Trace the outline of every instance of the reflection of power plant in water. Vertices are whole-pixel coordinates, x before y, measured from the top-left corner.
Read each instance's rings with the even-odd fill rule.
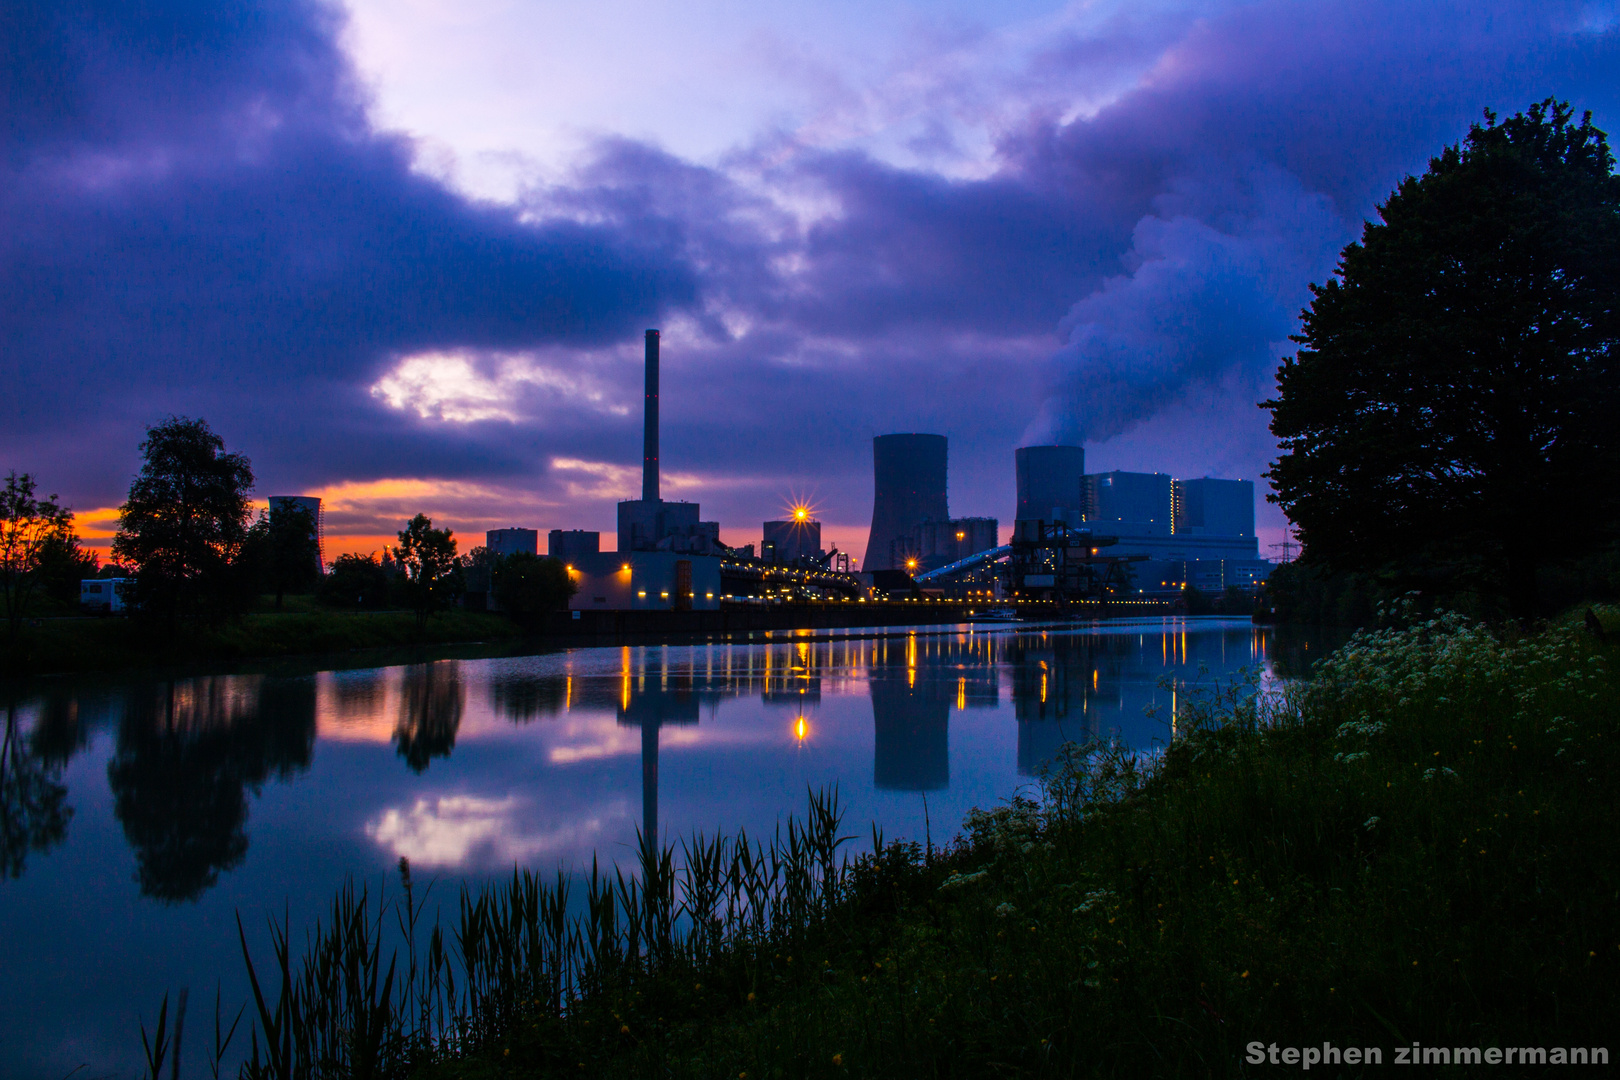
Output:
[[[1117,699],[1117,675],[1104,684],[1100,678],[1100,642],[1098,638],[1054,634],[1047,640],[1015,638],[1007,647],[1007,657],[1012,663],[1014,709],[1018,727],[1017,770],[1020,775],[1035,775],[1041,765],[1055,757],[1066,742],[1084,743],[1101,736],[1098,700],[1104,696]]]
[[[944,684],[927,678],[911,684],[903,678],[873,678],[869,684],[874,714],[874,786],[883,790],[923,791],[945,789],[949,783],[948,725],[952,698],[944,692]]]
[[[700,698],[691,676],[627,676],[623,678],[618,709],[618,724],[641,727],[641,744],[643,811],[643,836],[655,842],[658,836],[658,786],[659,730],[665,724],[697,724],[700,714]]]

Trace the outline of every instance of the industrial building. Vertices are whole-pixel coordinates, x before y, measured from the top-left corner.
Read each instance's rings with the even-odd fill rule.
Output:
[[[268,505],[272,511],[279,508],[287,508],[302,509],[310,515],[313,525],[313,537],[316,542],[318,553],[318,570],[324,572],[325,563],[324,552],[324,519],[322,501],[319,497],[278,495],[268,497]]]
[[[719,544],[718,523],[701,521],[698,503],[663,501],[660,496],[659,427],[659,330],[649,328],[645,335],[645,380],[642,499],[618,503],[618,552],[600,552],[600,533],[582,530],[551,530],[548,536],[548,553],[562,560],[578,590],[568,603],[571,610],[711,610],[719,607],[721,594],[721,556],[726,550]]]
[[[1079,527],[1087,505],[1084,449],[1076,446],[1054,445],[1025,447],[1015,449],[1016,489],[1017,493],[1016,520],[1036,520],[1063,521],[1073,527]]]
[[[492,555],[503,556],[518,554],[538,555],[538,531],[533,529],[513,528],[487,530],[485,547]]]
[[[1178,534],[1200,535],[1255,536],[1255,497],[1253,481],[1204,478],[1174,481],[1174,532]]]
[[[1113,471],[1084,476],[1084,522],[1095,531],[1135,537],[1172,535],[1174,529],[1174,502],[1173,481],[1169,474]]]
[[[925,521],[945,521],[949,519],[947,496],[947,439],[943,435],[909,433],[877,436],[873,440],[874,474],[874,505],[868,544],[862,566],[864,572],[897,569],[893,561],[896,541],[905,541],[913,526]]]
[[[763,522],[763,534],[760,558],[767,562],[787,564],[800,559],[819,559],[823,554],[821,547],[821,523],[810,516],[808,509],[797,507],[790,519]]]
[[[999,524],[997,518],[969,517],[939,521],[929,520],[914,524],[904,537],[893,542],[890,557],[891,565],[914,573],[939,568],[979,552],[995,548],[999,542]]]
[[[568,603],[571,610],[714,610],[720,606],[720,558],[711,556],[697,556],[672,552],[590,553],[567,563],[569,573],[578,590]]]
[[[565,563],[600,553],[600,533],[596,531],[552,529],[548,534],[548,556],[563,560]]]
[[[619,502],[617,511],[618,549],[620,553],[661,551],[713,556],[723,554],[718,523],[700,521],[700,507],[695,503],[663,501],[660,496],[659,431],[659,384],[660,332],[654,328],[645,332],[644,450],[642,499]]]

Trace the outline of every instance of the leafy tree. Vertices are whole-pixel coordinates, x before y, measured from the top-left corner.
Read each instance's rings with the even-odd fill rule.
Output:
[[[69,531],[73,513],[59,505],[54,495],[44,499],[36,497],[36,481],[30,474],[18,474],[13,470],[0,490],[0,600],[3,604],[10,638],[16,639],[29,600],[41,580],[40,555],[50,540]]]
[[[377,608],[386,605],[391,577],[376,558],[368,555],[346,554],[338,557],[333,563],[330,571],[322,580],[319,594],[322,602],[338,607]]]
[[[49,536],[40,548],[38,562],[41,590],[50,598],[64,605],[78,605],[82,580],[98,577],[102,571],[97,554],[82,548],[80,538],[69,529]]]
[[[241,604],[252,591],[234,567],[247,535],[250,516],[249,495],[255,482],[249,460],[243,455],[225,452],[223,440],[201,419],[173,417],[151,428],[141,446],[145,461],[121,509],[119,530],[113,542],[113,555],[137,569],[136,600],[142,613],[172,621],[182,618],[206,618],[224,614]]]
[[[322,577],[321,556],[313,514],[301,506],[282,504],[263,512],[249,531],[248,543],[261,587],[274,594],[276,611],[282,610],[284,594],[313,592],[320,584]]]
[[[1567,104],[1548,100],[1499,124],[1493,114],[1431,162],[1423,177],[1404,180],[1342,256],[1335,279],[1313,288],[1296,355],[1281,366],[1270,426],[1285,451],[1269,473],[1277,501],[1299,528],[1305,566],[1377,573],[1393,586],[1472,590],[1506,598],[1512,615],[1525,619],[1537,610],[1537,570],[1551,552],[1578,557],[1617,535],[1620,382],[1615,367],[1620,328],[1620,186],[1605,135],[1585,115],[1577,125]]]
[[[561,560],[520,552],[500,558],[494,563],[492,571],[494,596],[501,609],[519,616],[530,616],[563,608],[577,589]]]
[[[462,584],[454,537],[450,529],[433,529],[431,519],[419,513],[407,525],[406,529],[398,534],[400,545],[390,549],[401,574],[401,586],[409,605],[415,611],[419,629],[424,629],[431,613],[449,606],[459,593]]]
[[[3,731],[0,735],[0,882],[22,876],[28,853],[46,850],[64,840],[74,809],[66,803],[67,788],[59,782],[63,764],[51,764],[32,751],[21,729],[15,698],[8,698]]]

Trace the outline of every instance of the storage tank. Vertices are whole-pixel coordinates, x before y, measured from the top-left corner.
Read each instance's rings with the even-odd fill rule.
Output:
[[[947,439],[943,435],[906,433],[877,436],[873,439],[874,462],[874,508],[868,544],[862,566],[863,571],[896,569],[890,563],[892,545],[906,538],[913,526],[926,520],[944,521],[949,519],[947,499]]]

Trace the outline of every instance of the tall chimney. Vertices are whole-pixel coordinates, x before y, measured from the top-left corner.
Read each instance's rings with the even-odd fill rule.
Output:
[[[655,502],[660,500],[659,451],[659,354],[660,332],[656,329],[648,329],[645,333],[645,378],[644,451],[642,501]]]

